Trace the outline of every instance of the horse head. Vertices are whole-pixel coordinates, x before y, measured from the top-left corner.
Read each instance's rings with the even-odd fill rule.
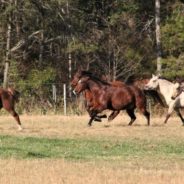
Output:
[[[145,86],[144,89],[147,90],[156,90],[157,89],[159,85],[159,80],[158,82],[159,76],[153,75],[152,76],[152,77]]]
[[[80,79],[84,76],[92,76],[92,73],[91,72],[79,69],[77,69],[79,70],[75,73],[71,82],[71,86],[74,88],[78,83]]]
[[[181,84],[177,82],[176,82],[173,87],[173,92],[171,98],[173,100],[175,100],[184,90],[184,86]]]
[[[73,91],[74,94],[79,94],[86,89],[87,89],[87,82],[89,79],[89,77],[88,76],[84,76],[80,78],[76,84]]]
[[[79,69],[74,75],[72,80],[71,83],[70,83],[73,88],[76,86],[82,75],[82,71]]]

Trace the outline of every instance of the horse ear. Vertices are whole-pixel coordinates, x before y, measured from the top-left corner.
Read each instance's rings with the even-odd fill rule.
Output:
[[[180,85],[178,82],[175,82],[174,85],[177,89]]]
[[[156,77],[154,76],[156,75],[152,74],[152,78]]]

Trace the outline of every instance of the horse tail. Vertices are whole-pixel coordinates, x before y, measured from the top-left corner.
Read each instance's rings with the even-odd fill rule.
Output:
[[[143,91],[139,88],[135,86],[131,85],[133,86],[130,86],[130,87],[134,93],[136,101],[136,107],[139,109],[146,108],[146,105],[147,101],[146,96],[145,96]]]
[[[144,93],[149,96],[155,101],[153,102],[159,103],[162,107],[166,107],[165,103],[164,103],[162,98],[160,96],[157,91],[151,90],[144,90]]]

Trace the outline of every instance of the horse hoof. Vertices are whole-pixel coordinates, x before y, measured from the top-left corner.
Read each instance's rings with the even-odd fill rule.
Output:
[[[22,131],[23,129],[20,125],[18,128],[18,131]]]
[[[101,118],[107,118],[107,115],[102,115]]]
[[[91,127],[92,125],[93,124],[88,124],[88,127]]]
[[[97,118],[95,119],[93,119],[95,120],[93,121],[102,122],[102,120]]]

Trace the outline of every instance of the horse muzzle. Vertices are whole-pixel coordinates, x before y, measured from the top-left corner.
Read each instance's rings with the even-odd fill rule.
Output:
[[[171,99],[174,100],[177,98],[173,96],[172,95]]]
[[[145,90],[150,90],[149,86],[146,86],[145,84],[144,89]]]
[[[73,94],[76,95],[77,95],[76,91],[74,90],[73,89]]]

